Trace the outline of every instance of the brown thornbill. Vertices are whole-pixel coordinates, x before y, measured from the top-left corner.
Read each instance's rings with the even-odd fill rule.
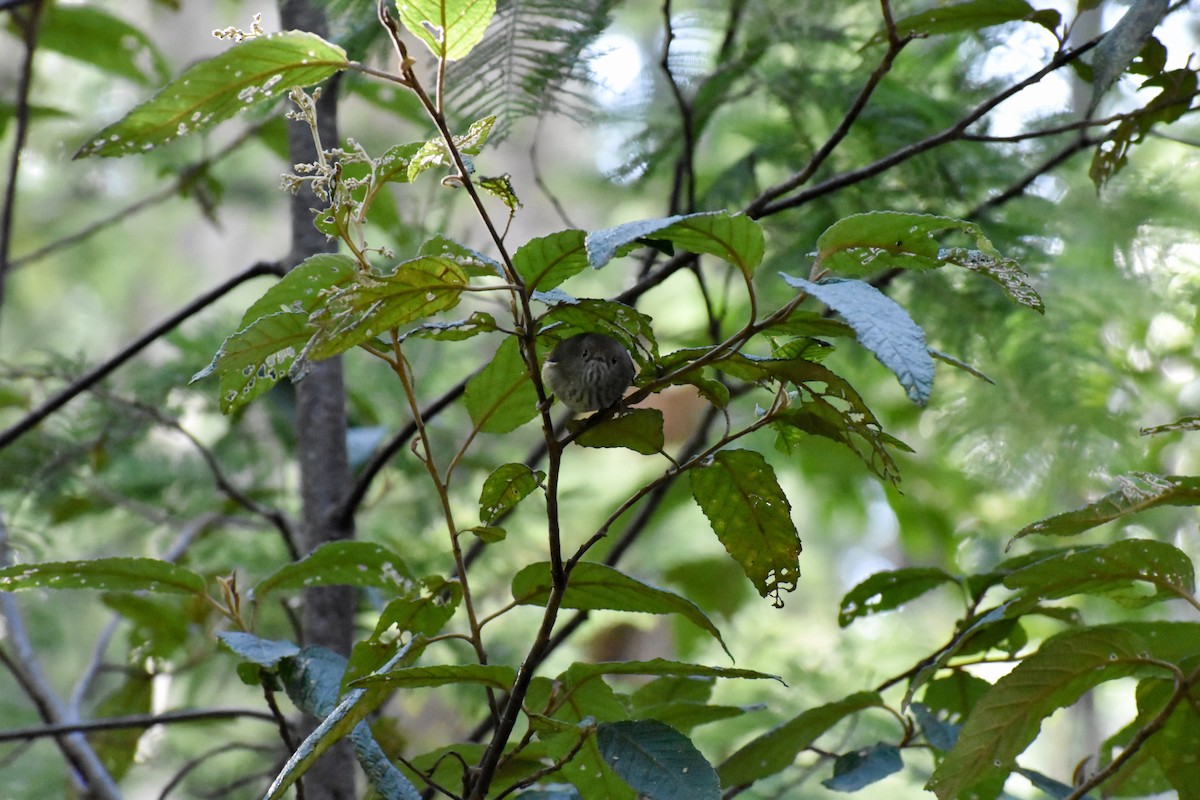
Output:
[[[634,365],[628,352],[620,342],[608,335],[596,333],[584,333],[569,338],[558,344],[546,359],[542,371],[543,382],[567,406],[575,412],[591,411],[608,407],[620,400],[634,376]]]

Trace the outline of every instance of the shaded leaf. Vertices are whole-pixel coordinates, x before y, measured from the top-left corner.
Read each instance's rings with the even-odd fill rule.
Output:
[[[501,665],[473,665],[449,665],[406,667],[385,671],[358,679],[351,684],[356,687],[388,688],[393,689],[443,686],[447,684],[478,683],[503,692],[511,689],[516,674],[512,667]]]
[[[1185,416],[1173,422],[1161,425],[1142,428],[1139,433],[1144,436],[1156,435],[1169,432],[1200,430],[1200,416]]]
[[[1138,605],[1159,600],[1186,597],[1195,592],[1195,577],[1193,563],[1183,552],[1168,544],[1152,540],[1128,539],[1111,544],[1078,548],[1055,554],[1009,573],[1004,580],[1004,585],[1025,595],[1046,599],[1055,599],[1077,594],[1112,594],[1115,599]],[[1155,589],[1154,596],[1130,594],[1131,584],[1136,582],[1150,583]]]
[[[770,595],[777,607],[782,605],[781,591],[794,591],[799,573],[798,558],[802,546],[791,516],[791,507],[775,477],[774,471],[759,453],[745,450],[728,450],[717,453],[709,464],[689,470],[692,494],[725,548],[739,564],[763,597]]]
[[[168,82],[170,69],[166,59],[151,39],[141,30],[94,6],[54,3],[45,7],[38,31],[37,49],[53,51],[96,67],[111,74],[145,85],[156,85]],[[80,47],[81,42],[87,42],[87,47]]]
[[[958,583],[958,578],[939,568],[913,568],[875,573],[857,585],[844,596],[841,602],[838,619],[839,626],[846,627],[858,618],[894,609],[946,583]]]
[[[939,251],[939,257],[947,263],[960,266],[983,275],[999,284],[1010,298],[1019,304],[1043,314],[1045,310],[1043,301],[1031,284],[1028,276],[1019,266],[1015,260],[1001,257],[998,253],[960,248]]]
[[[1194,800],[1200,787],[1200,760],[1195,755],[1200,752],[1200,702],[1200,689],[1193,684],[1168,717],[1164,726],[1146,742],[1146,747],[1170,782],[1178,790],[1180,800]],[[1146,722],[1158,716],[1178,689],[1172,681],[1159,678],[1149,678],[1139,682],[1136,695],[1140,721]],[[1193,669],[1197,665],[1194,660],[1189,663]]]
[[[502,341],[494,356],[485,367],[468,381],[465,391],[464,403],[473,423],[480,431],[499,434],[511,431],[530,421],[537,415],[537,394],[529,375],[516,338],[509,336]]]
[[[517,250],[512,259],[514,267],[523,280],[527,291],[545,291],[553,288],[586,268],[588,264],[584,232],[580,230],[564,230],[528,241]]]
[[[205,595],[205,579],[198,574],[169,562],[148,558],[102,558],[93,560],[20,564],[0,569],[0,591],[13,591],[33,588],[56,589],[88,589],[110,591],[143,591]]]
[[[809,747],[823,734],[847,716],[871,707],[882,707],[882,698],[875,692],[859,692],[836,702],[810,709],[754,739],[742,747],[718,767],[721,785],[727,787],[752,783],[762,778],[778,773],[792,764],[800,753]]]
[[[617,416],[611,417],[597,424],[586,426],[575,440],[580,446],[598,448],[615,447],[626,448],[644,455],[651,455],[662,452],[665,443],[663,429],[663,414],[659,409],[633,408]],[[572,429],[579,427],[577,423]]]
[[[440,235],[429,239],[420,246],[419,254],[446,258],[455,262],[470,276],[479,277],[497,277],[504,278],[504,270],[500,262],[474,249]]]
[[[1141,472],[1118,478],[1118,489],[1078,509],[1053,516],[1028,525],[1014,536],[1014,540],[1033,534],[1064,536],[1071,536],[1114,520],[1139,513],[1148,509],[1163,506],[1189,506],[1200,505],[1200,477],[1178,476],[1166,476]]]
[[[601,609],[658,614],[679,614],[714,637],[729,655],[728,650],[717,628],[699,607],[686,598],[671,592],[651,586],[603,564],[591,562],[578,562],[572,570],[562,604],[564,608],[587,610]],[[512,594],[517,604],[545,606],[552,586],[550,563],[544,562],[526,566],[515,575],[512,582]]]
[[[933,362],[928,352],[924,332],[899,305],[868,283],[850,280],[829,280],[817,283],[783,274],[784,280],[790,285],[811,295],[839,313],[855,331],[858,339],[886,367],[894,373],[911,400],[918,405],[924,405],[931,395],[934,376]]]
[[[540,470],[535,472],[524,464],[510,463],[496,468],[485,481],[480,494],[480,520],[485,526],[495,522],[536,489],[545,478],[545,473]]]
[[[884,778],[902,769],[903,765],[899,748],[894,745],[883,743],[878,743],[872,746],[838,756],[835,760],[833,776],[822,781],[822,785],[831,790],[843,792],[855,792]]]
[[[1087,111],[1089,117],[1096,108],[1102,97],[1131,63],[1141,50],[1153,31],[1169,12],[1169,0],[1134,0],[1124,15],[1104,36],[1094,49],[1091,63],[1093,72],[1093,92]]]
[[[720,793],[716,772],[685,735],[663,723],[651,720],[603,723],[597,727],[597,741],[605,763],[638,793],[650,800],[718,800]]]
[[[219,640],[238,656],[259,666],[269,669],[274,669],[282,659],[295,656],[300,653],[300,648],[295,643],[288,641],[267,640],[249,633],[233,631],[225,631],[217,634]]]
[[[214,57],[190,67],[153,97],[98,133],[76,153],[75,158],[94,156],[119,156],[148,150],[180,137],[213,126],[256,104],[273,99],[294,86],[311,86],[348,67],[345,51],[312,33],[291,31],[250,39]]]

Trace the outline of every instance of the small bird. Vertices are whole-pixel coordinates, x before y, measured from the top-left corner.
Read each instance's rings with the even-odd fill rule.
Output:
[[[559,343],[545,360],[542,372],[543,381],[558,398],[573,411],[582,412],[603,409],[619,401],[634,377],[634,366],[629,353],[621,343],[608,335],[597,333],[583,333],[571,337]]]

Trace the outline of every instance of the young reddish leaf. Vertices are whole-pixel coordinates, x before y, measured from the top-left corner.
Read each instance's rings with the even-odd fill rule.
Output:
[[[250,39],[213,58],[195,64],[158,92],[155,96],[100,132],[76,153],[76,158],[92,156],[120,156],[152,149],[179,137],[213,126],[258,103],[274,99],[292,87],[313,85],[346,68],[349,64],[344,50],[311,33],[291,31]]]
[[[690,470],[692,493],[724,547],[739,564],[763,597],[770,595],[778,608],[782,605],[781,591],[794,591],[799,573],[798,559],[802,545],[790,515],[791,507],[777,481],[773,470],[760,453],[743,450],[729,450],[717,453],[710,463]]]

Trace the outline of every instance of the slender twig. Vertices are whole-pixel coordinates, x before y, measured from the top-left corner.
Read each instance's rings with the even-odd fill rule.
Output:
[[[1177,680],[1174,691],[1157,715],[1138,730],[1126,745],[1123,750],[1106,765],[1073,789],[1063,800],[1079,800],[1114,774],[1141,749],[1149,738],[1165,726],[1176,708],[1190,693],[1194,687],[1200,685],[1200,668],[1196,668],[1181,681]]]
[[[127,346],[114,356],[87,372],[8,429],[0,433],[0,450],[5,448],[76,397],[98,383],[169,331],[215,302],[241,284],[254,278],[267,275],[281,276],[282,270],[278,262],[258,262],[211,290],[201,295]]]
[[[166,800],[189,774],[210,760],[225,753],[245,750],[265,754],[273,752],[276,748],[255,744],[235,742],[219,745],[189,760],[178,770],[161,790],[158,796],[158,800]]]
[[[683,212],[690,213],[695,211],[695,174],[694,170],[695,136],[691,104],[684,96],[671,68],[670,50],[675,37],[673,28],[671,0],[663,0],[662,6],[663,26],[663,44],[658,65],[665,77],[678,112],[682,139],[682,147],[677,165],[669,202],[669,214],[679,213],[682,193]]]
[[[27,13],[15,12],[11,15],[20,30],[24,47],[24,55],[18,77],[15,104],[15,133],[12,151],[9,160],[7,182],[0,214],[0,310],[3,310],[8,275],[11,266],[10,260],[16,201],[16,193],[22,153],[25,146],[31,117],[30,96],[32,83],[33,63],[44,3],[40,0],[30,3]]]
[[[143,714],[73,722],[58,723],[0,731],[0,742],[35,739],[49,736],[56,737],[68,734],[87,733],[110,730],[147,728],[155,726],[199,722],[209,722],[214,720],[250,718],[275,723],[275,718],[272,714],[255,709],[203,709],[165,712],[157,714]]]

